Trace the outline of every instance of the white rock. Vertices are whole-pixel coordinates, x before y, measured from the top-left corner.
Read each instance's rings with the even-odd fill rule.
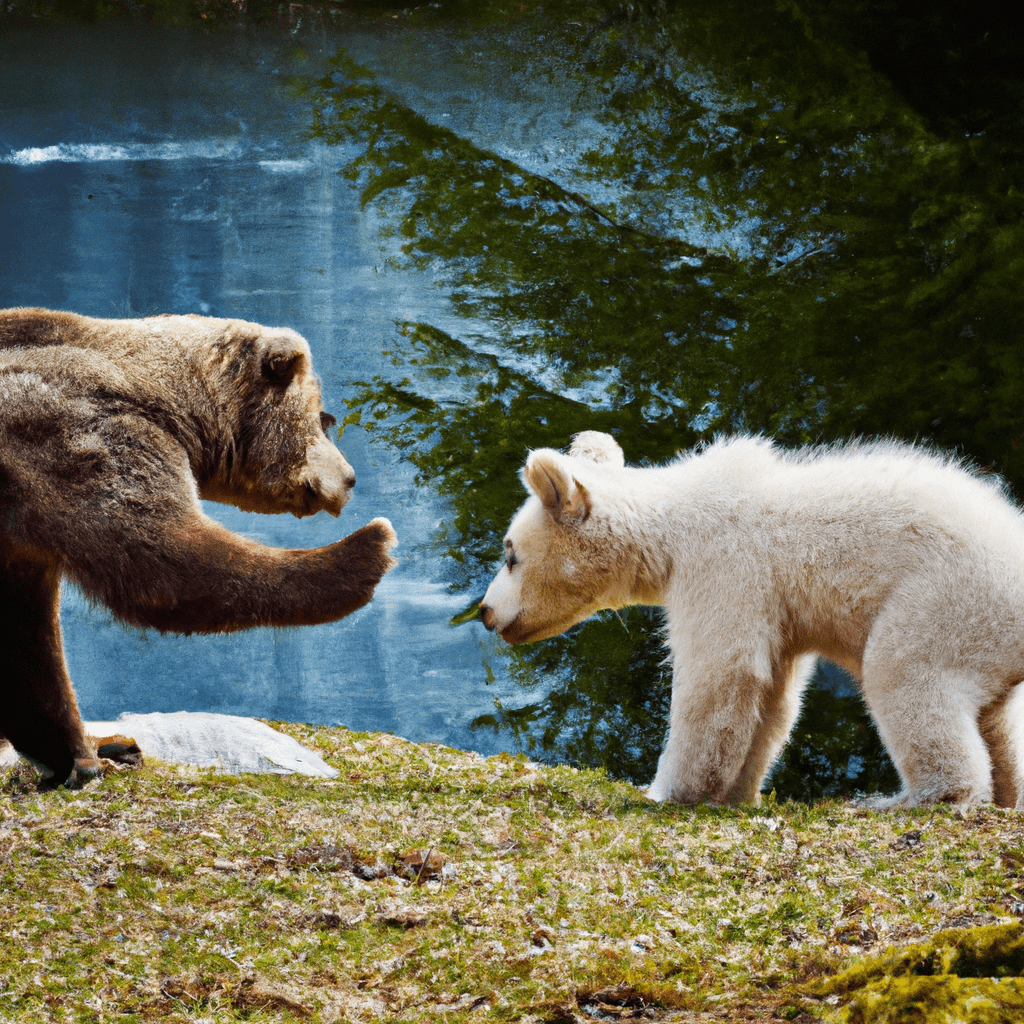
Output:
[[[116,721],[85,723],[86,733],[96,736],[122,733],[135,739],[145,756],[170,762],[217,768],[229,774],[251,773],[298,774],[319,777],[334,778],[339,774],[317,755],[290,737],[253,718],[201,712],[175,712],[177,713],[121,714]]]

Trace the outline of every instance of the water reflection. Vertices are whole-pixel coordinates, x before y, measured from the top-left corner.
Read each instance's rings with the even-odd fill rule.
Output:
[[[594,130],[585,144],[542,167],[506,152],[483,133],[461,132],[339,51],[326,76],[306,84],[316,139],[361,148],[344,171],[389,231],[393,267],[431,269],[449,290],[462,325],[406,320],[394,369],[367,379],[348,419],[408,455],[420,485],[451,496],[456,513],[435,536],[454,584],[474,594],[499,556],[503,528],[522,497],[514,473],[529,447],[565,445],[572,432],[592,428],[614,433],[632,460],[660,460],[716,431],[740,428],[799,442],[878,432],[931,437],[1024,480],[1020,433],[1009,397],[1024,369],[1018,346],[1021,304],[1000,256],[1007,231],[1019,245],[1021,228],[1003,220],[1011,205],[989,186],[1007,181],[1005,157],[1020,150],[1017,121],[989,123],[984,139],[964,139],[958,124],[979,118],[977,108],[950,110],[937,128],[856,55],[849,29],[812,4],[790,19],[765,10],[693,3],[674,7],[590,6],[585,16],[558,3],[528,20],[541,45],[521,46],[524,20],[517,21],[519,73],[571,95]],[[667,699],[656,621],[636,610],[625,619],[591,622],[570,635],[513,652],[511,674],[524,686],[550,684],[546,697],[477,718],[477,726],[510,729],[540,754],[607,766],[636,780],[650,776]],[[891,787],[895,777],[847,680],[826,666],[809,696],[797,736],[773,777],[781,792],[800,796]],[[962,27],[945,8],[938,18],[955,47]]]

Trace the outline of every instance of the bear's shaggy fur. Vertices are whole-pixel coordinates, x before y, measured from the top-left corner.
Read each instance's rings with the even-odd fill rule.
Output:
[[[59,583],[65,575],[128,624],[186,633],[322,623],[340,618],[366,603],[393,561],[388,552],[397,543],[389,521],[380,518],[335,544],[313,550],[278,550],[235,535],[202,513],[200,497],[254,511],[338,514],[348,499],[355,475],[325,433],[334,420],[324,412],[307,342],[292,330],[190,315],[106,320],[38,309],[0,310],[0,597],[6,668],[0,670],[0,730],[19,752],[40,766],[50,785],[94,774],[103,767],[85,735],[63,656],[59,619]]]
[[[532,496],[513,520],[505,542],[506,562],[483,598],[480,617],[512,644],[557,634],[601,609],[643,604],[663,606],[674,674],[668,737],[648,796],[685,803],[756,802],[765,776],[791,731],[816,654],[828,658],[854,674],[903,782],[903,792],[877,806],[992,802],[1024,810],[1024,521],[995,479],[979,476],[951,459],[892,441],[782,452],[765,439],[742,437],[720,441],[661,468],[626,468],[619,446],[607,435],[585,431],[566,455],[543,449],[531,453],[522,474]]]

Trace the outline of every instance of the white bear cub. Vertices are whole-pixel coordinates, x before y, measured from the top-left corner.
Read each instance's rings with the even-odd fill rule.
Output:
[[[900,793],[876,807],[943,802],[972,805],[992,802],[1024,810],[1024,521],[995,480],[974,474],[954,460],[891,441],[783,452],[761,437],[727,438],[660,468],[627,467],[615,440],[590,430],[576,436],[568,456],[547,448],[530,453],[522,474],[531,496],[513,520],[504,543],[505,563],[480,603],[483,623],[513,645],[555,635],[602,609],[642,604],[663,606],[674,674],[668,737],[647,796],[658,801],[736,803],[757,801],[762,782],[791,731],[816,654],[831,660],[854,674],[904,785]]]

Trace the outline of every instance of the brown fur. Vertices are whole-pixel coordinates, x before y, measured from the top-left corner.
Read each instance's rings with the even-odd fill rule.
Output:
[[[202,513],[200,497],[259,512],[340,513],[355,480],[351,469],[324,433],[333,420],[324,414],[307,342],[292,331],[240,321],[190,316],[155,317],[142,320],[101,320],[37,309],[0,310],[0,601],[7,610],[0,627],[7,664],[0,674],[0,732],[59,784],[72,774],[95,775],[96,747],[86,739],[63,655],[59,618],[59,582],[65,575],[128,624],[185,633],[321,623],[341,618],[369,601],[380,578],[394,564],[388,552],[396,541],[389,522],[379,519],[324,549],[277,550],[233,534]]]
[[[142,766],[143,758],[141,749],[134,739],[121,734],[114,734],[109,736],[97,737],[90,735],[86,737],[88,745],[97,752],[93,763],[86,766],[76,762],[76,770],[80,772],[86,767],[92,769],[98,774],[108,770],[121,771]]]

